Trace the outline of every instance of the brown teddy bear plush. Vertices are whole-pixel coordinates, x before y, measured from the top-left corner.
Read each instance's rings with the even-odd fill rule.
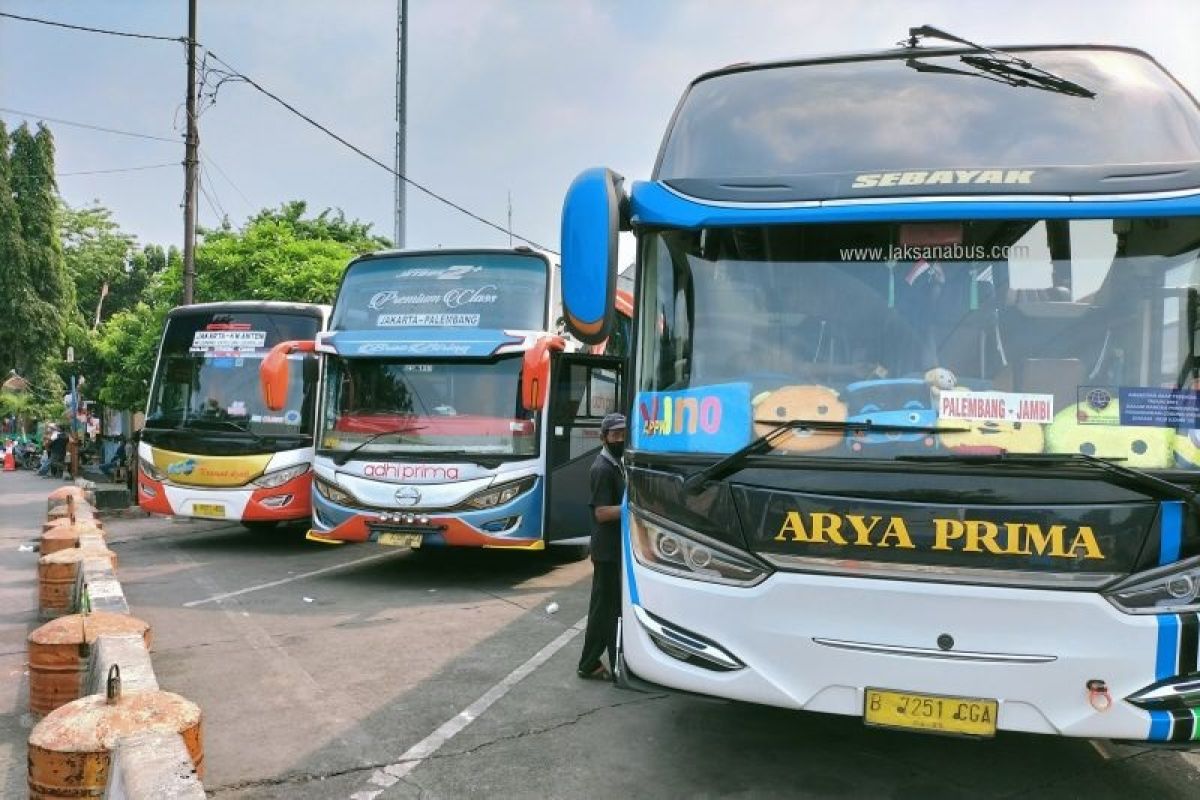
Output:
[[[752,402],[756,437],[770,433],[775,424],[794,419],[840,422],[847,420],[847,408],[833,389],[818,385],[785,386],[759,395]],[[815,452],[839,446],[844,442],[845,433],[841,431],[821,431],[797,429],[776,443],[776,450],[787,452]]]

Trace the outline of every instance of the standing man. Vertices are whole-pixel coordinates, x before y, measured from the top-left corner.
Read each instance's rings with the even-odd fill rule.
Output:
[[[602,447],[590,470],[592,519],[591,550],[594,572],[584,646],[578,669],[579,678],[609,680],[615,667],[617,627],[621,601],[621,505],[625,491],[625,475],[622,460],[626,431],[626,419],[621,413],[611,413],[604,417],[600,427]],[[606,649],[608,653],[608,668],[600,661]]]

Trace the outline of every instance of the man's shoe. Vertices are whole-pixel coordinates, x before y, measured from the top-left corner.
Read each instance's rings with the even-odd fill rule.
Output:
[[[600,663],[590,670],[586,670],[581,668],[577,670],[577,674],[581,679],[590,680],[612,681],[612,675],[608,669]]]

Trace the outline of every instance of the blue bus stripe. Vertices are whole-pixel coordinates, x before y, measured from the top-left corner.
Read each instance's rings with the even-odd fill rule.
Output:
[[[622,535],[626,581],[632,605],[640,605],[638,591],[632,562],[633,558],[630,539],[630,532],[629,511],[627,499],[622,502]]]
[[[1172,719],[1170,713],[1166,711],[1150,711],[1151,722],[1148,739],[1152,741],[1167,741],[1170,735]]]
[[[1177,674],[1176,669],[1178,653],[1178,639],[1179,621],[1177,616],[1165,614],[1156,616],[1158,624],[1155,676],[1156,680],[1163,680]]]
[[[1182,515],[1183,505],[1182,501],[1165,501],[1161,503],[1160,518],[1160,549],[1159,564],[1164,565],[1174,563],[1180,559],[1182,539]]]

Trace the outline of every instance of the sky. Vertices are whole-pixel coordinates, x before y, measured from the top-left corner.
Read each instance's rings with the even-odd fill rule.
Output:
[[[511,193],[512,227],[519,234],[557,251],[562,196],[573,177],[588,166],[609,166],[632,181],[648,178],[664,129],[687,83],[703,71],[732,63],[892,47],[914,25],[931,24],[985,44],[1096,43],[1136,46],[1152,54],[1194,94],[1200,94],[1200,3],[1195,0],[837,0],[410,0],[407,174],[472,211],[505,225]],[[182,244],[184,49],[180,43],[114,38],[0,18],[0,110],[10,128],[24,120],[10,110],[164,137],[162,141],[116,135],[49,122],[56,137],[60,192],[70,205],[104,204],[141,243]],[[199,0],[198,40],[208,49],[273,92],[387,164],[392,164],[395,132],[395,0]],[[226,214],[235,226],[259,209],[302,198],[314,212],[328,207],[373,224],[377,234],[393,235],[393,177],[356,155],[244,84],[226,83],[199,119],[205,193],[199,200],[200,224],[214,227]],[[84,25],[168,36],[186,35],[187,0],[0,0],[0,11]],[[507,246],[509,238],[409,188],[407,246]]]

